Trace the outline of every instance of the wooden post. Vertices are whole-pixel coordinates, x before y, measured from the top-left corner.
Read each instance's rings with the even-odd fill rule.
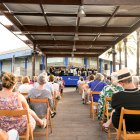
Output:
[[[36,56],[36,48],[35,44],[33,48],[32,59],[32,77],[35,76],[35,68]]]
[[[13,55],[12,60],[12,73],[16,72],[15,71],[15,55]]]
[[[45,70],[47,74],[47,55],[45,55]]]
[[[139,50],[140,44],[140,29],[138,30],[137,31],[137,69],[136,67],[137,71],[136,69],[137,75],[138,77],[139,75],[139,55],[140,57],[139,53],[140,49]]]
[[[97,70],[99,73],[99,57],[97,57]]]
[[[112,48],[112,55],[113,67],[113,72],[117,71],[116,70],[116,61],[115,54],[116,56],[115,47],[114,45]]]
[[[125,67],[127,67],[127,38],[126,38],[123,40],[124,44],[125,51],[124,54],[125,52],[124,58],[125,56]]]

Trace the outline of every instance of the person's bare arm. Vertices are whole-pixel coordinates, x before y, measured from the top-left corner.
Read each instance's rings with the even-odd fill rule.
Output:
[[[19,93],[18,95],[18,99],[19,105],[25,109],[29,109],[29,106],[25,98],[22,94]]]

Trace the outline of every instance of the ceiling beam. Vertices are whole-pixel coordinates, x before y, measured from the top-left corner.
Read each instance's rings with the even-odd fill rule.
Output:
[[[72,33],[75,32],[75,26],[43,26],[27,25],[23,25],[25,26],[21,26],[21,31],[30,32],[50,32],[50,28],[52,32],[68,32]],[[128,27],[91,27],[83,26],[79,26],[78,31],[80,33],[130,33],[129,29],[130,31],[130,28]]]
[[[69,46],[73,45],[73,41],[59,40],[54,40],[56,41],[50,40],[34,40],[35,44],[42,45],[42,44],[47,45],[56,45],[60,46],[59,45],[64,46],[67,45],[65,46]],[[107,45],[111,46],[114,42],[110,41],[93,41],[95,42],[91,41],[75,41],[75,45],[100,45],[107,46]]]
[[[112,5],[110,6],[115,5],[140,5],[140,0],[84,0],[84,4],[90,5],[94,5],[92,4],[97,5]]]
[[[45,13],[46,16],[51,17],[55,16],[56,18],[56,16],[59,17],[77,17],[77,14],[72,14],[58,13]],[[20,16],[43,16],[43,14],[42,13],[38,13],[32,12],[34,13],[30,12],[29,13],[27,12],[13,12],[13,13],[16,17],[17,15]],[[140,14],[116,14],[118,15],[114,15],[114,17],[140,17]],[[109,17],[112,15],[110,14],[86,14],[86,17]]]
[[[94,5],[92,4],[97,5],[140,5],[140,0],[114,0],[116,1],[110,0],[103,0],[105,1],[101,0],[83,0],[83,4],[90,5]],[[47,4],[62,5],[80,5],[81,1],[82,0],[58,0],[60,1],[56,0],[42,0],[42,2],[41,0],[42,4]],[[2,2],[7,3],[25,3],[34,4],[38,4],[41,2],[38,0],[2,0]]]
[[[44,48],[43,49],[39,48],[44,52],[72,52],[72,48],[67,49],[63,49],[59,48],[58,50],[58,48],[54,48],[50,49]],[[73,52],[85,52],[83,53],[87,52],[91,53],[92,52],[100,53],[102,51],[99,49],[75,49],[77,50]],[[103,51],[106,49],[102,49]],[[106,48],[106,47],[105,46],[105,48]]]
[[[45,53],[47,57],[72,57],[72,55],[70,54],[59,54],[61,53],[57,54],[58,53],[54,54],[49,54]],[[81,58],[86,57],[97,57],[101,54],[97,55],[99,54],[74,54],[74,57],[83,57]]]
[[[41,0],[42,5],[43,4],[47,4],[62,5],[79,5],[81,2],[81,0],[58,0],[60,1],[56,0]],[[26,4],[40,4],[40,0],[2,0],[4,4],[5,3],[11,3]]]

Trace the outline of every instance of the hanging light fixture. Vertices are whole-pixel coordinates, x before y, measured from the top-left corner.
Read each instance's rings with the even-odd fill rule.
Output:
[[[80,9],[78,13],[78,17],[85,17],[86,15],[84,10],[84,6],[83,5],[79,7],[81,8]]]
[[[77,46],[73,45],[73,51],[76,51],[76,47]]]
[[[74,52],[72,52],[71,55],[71,57],[74,57]]]
[[[79,40],[79,37],[77,33],[76,33],[74,37],[74,40]]]

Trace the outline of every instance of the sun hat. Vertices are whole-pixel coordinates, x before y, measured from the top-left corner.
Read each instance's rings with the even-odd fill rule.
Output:
[[[118,78],[117,82],[118,80],[118,82],[129,78],[133,76],[129,69],[125,67],[126,68],[122,68],[122,69],[117,71]]]

